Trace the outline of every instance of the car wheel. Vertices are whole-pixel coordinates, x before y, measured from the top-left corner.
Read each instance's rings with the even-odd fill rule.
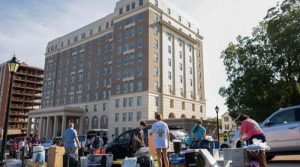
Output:
[[[267,155],[266,158],[267,161],[271,161],[275,156],[276,155]]]
[[[113,150],[109,150],[105,153],[108,154],[112,154],[113,155],[113,159],[114,161],[117,160],[116,156],[114,155],[117,155],[117,152]]]

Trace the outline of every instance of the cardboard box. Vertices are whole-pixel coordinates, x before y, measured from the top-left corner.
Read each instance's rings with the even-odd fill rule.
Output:
[[[229,148],[227,149],[223,149],[224,159],[225,160],[231,160],[232,162],[232,167],[236,167],[245,166],[245,164],[248,164],[248,158],[247,153],[245,148]]]
[[[63,167],[63,156],[65,153],[65,149],[63,147],[55,146],[54,147],[50,147],[48,150],[48,167]]]

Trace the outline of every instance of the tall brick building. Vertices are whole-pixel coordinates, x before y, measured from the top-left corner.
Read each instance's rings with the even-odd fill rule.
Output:
[[[109,128],[111,133],[117,134],[137,126],[140,120],[154,119],[155,112],[161,113],[164,118],[204,118],[206,114],[206,106],[204,88],[202,37],[195,23],[190,19],[162,0],[121,0],[116,3],[114,12],[101,19],[70,33],[49,42],[46,49],[45,60],[45,74],[42,103],[42,109],[31,113],[31,123],[35,123],[34,129],[43,136],[48,137],[59,136],[66,127],[66,123],[71,121],[75,123],[81,134],[92,128]]]
[[[44,70],[36,67],[32,67],[24,63],[20,63],[18,70],[14,75],[13,80],[11,94],[9,119],[8,121],[9,125],[8,134],[11,135],[16,135],[21,134],[25,132],[26,133],[28,121],[28,114],[29,110],[38,109],[40,108],[42,95],[43,76]],[[10,81],[10,72],[9,74],[7,63],[0,64],[0,113],[1,117],[0,118],[0,129],[4,128],[4,121],[8,96],[8,92]]]

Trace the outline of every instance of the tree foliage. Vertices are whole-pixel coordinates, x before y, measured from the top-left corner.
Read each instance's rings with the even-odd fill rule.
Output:
[[[226,71],[230,85],[227,87],[222,87],[219,92],[222,96],[226,98],[226,103],[232,117],[236,118],[240,112],[248,115],[258,121],[262,121],[273,112],[282,107],[300,104],[300,0],[286,0],[281,4],[268,10],[266,17],[258,26],[254,28],[251,36],[242,37],[238,35],[236,43],[230,43],[226,49],[222,53],[221,57],[226,68]]]

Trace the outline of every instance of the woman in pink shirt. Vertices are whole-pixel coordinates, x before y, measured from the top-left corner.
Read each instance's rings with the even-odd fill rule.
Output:
[[[240,120],[242,125],[241,124],[240,135],[240,140],[243,141],[247,141],[248,144],[253,144],[253,141],[251,141],[255,138],[259,140],[262,140],[262,142],[266,142],[266,139],[264,133],[257,122],[249,117],[250,116],[245,115],[241,115],[239,118],[239,122]]]

